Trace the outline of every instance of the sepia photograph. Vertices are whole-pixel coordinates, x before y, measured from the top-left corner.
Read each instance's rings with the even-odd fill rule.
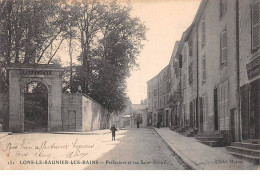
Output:
[[[162,171],[211,170],[245,170],[256,171],[260,169],[260,0],[0,0],[0,171],[13,170],[121,170],[158,170]]]

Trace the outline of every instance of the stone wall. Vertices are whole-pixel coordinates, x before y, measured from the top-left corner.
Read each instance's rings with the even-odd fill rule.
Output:
[[[85,131],[89,131],[100,130],[109,128],[109,113],[107,109],[106,109],[94,100],[89,97],[85,95],[82,95],[82,130]]]
[[[85,132],[89,131],[100,130],[109,128],[109,113],[107,109],[106,109],[94,100],[87,96],[83,94],[77,93],[73,93],[75,94],[63,94],[62,97],[62,121],[63,131],[80,131]]]
[[[9,116],[8,111],[8,93],[4,94],[0,94],[0,124],[2,124],[2,130],[4,131],[8,131],[8,120]]]
[[[82,131],[82,96],[83,95],[75,93],[77,94],[62,94],[62,130],[65,131]]]

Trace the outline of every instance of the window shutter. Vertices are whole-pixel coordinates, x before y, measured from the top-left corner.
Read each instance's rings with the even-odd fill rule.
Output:
[[[253,4],[252,5],[252,13],[251,11],[252,17],[251,16],[252,20],[252,49],[254,50],[260,47],[260,9],[259,11],[260,6],[260,2],[258,1]]]
[[[204,111],[203,110],[204,121],[206,121],[207,117],[207,95],[204,95],[203,98],[203,109]]]
[[[220,65],[224,64],[225,62],[226,64],[227,56],[227,33],[226,28],[225,30],[221,32],[220,39],[220,46],[221,52],[220,57],[221,55],[220,61]]]
[[[223,0],[220,0],[220,18],[222,15],[223,4]]]
[[[191,84],[193,80],[193,76],[192,78],[193,75],[192,70],[193,72],[192,67],[193,63],[191,62],[188,68],[190,69],[188,69],[189,73],[189,84]]]
[[[227,59],[227,33],[226,29],[223,33],[223,63],[226,63]]]
[[[202,46],[206,45],[205,44],[205,20],[203,20],[202,23]]]
[[[200,108],[199,107],[200,117],[200,122],[203,122],[203,97],[200,97],[199,100],[199,106]]]
[[[221,86],[221,105],[220,106],[221,110],[220,108],[221,112],[220,121],[221,121],[220,126],[221,124],[220,129],[220,130],[224,130],[225,126],[225,105],[224,101],[225,93],[224,85],[222,83]]]
[[[220,84],[217,88],[217,94],[218,108],[217,106],[218,110],[218,129],[220,129],[220,121],[219,120],[221,116],[221,106],[220,108],[221,104],[220,106],[221,98],[221,86]]]
[[[183,56],[183,62],[186,62],[187,58],[187,48],[188,47],[184,46],[184,50],[183,53],[184,51]]]
[[[225,85],[225,94],[226,92],[225,97],[225,129],[229,130],[227,129],[231,128],[228,126],[230,125],[227,119],[229,119],[229,113],[228,98],[228,94],[229,96],[228,91],[228,81],[226,81],[224,85]]]
[[[206,81],[206,60],[204,55],[202,62],[203,72],[203,76],[202,74],[203,79],[202,80],[204,84]]]
[[[192,56],[193,50],[192,52],[193,48],[192,44],[192,40],[191,37],[188,41],[189,49],[189,56]],[[191,58],[192,60],[192,57]]]

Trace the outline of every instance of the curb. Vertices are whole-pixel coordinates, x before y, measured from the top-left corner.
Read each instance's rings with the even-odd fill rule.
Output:
[[[164,141],[169,147],[173,153],[177,155],[178,158],[192,170],[203,170],[202,168],[195,164],[195,163],[185,156],[180,152],[172,145],[158,132],[156,128],[153,128],[156,132]]]

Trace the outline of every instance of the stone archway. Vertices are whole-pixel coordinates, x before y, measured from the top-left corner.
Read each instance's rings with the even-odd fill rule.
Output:
[[[47,120],[46,130],[47,132],[60,131],[62,130],[61,108],[61,104],[62,86],[62,74],[64,70],[58,65],[48,65],[43,64],[39,65],[12,65],[7,69],[9,73],[9,115],[8,119],[9,124],[8,128],[10,132],[22,132],[27,131],[26,126],[25,128],[27,118],[26,115],[26,104],[23,102],[27,101],[27,91],[28,93],[27,85],[33,82],[40,82],[41,84],[47,92],[47,105],[46,109],[48,109],[47,116],[48,122]]]
[[[29,132],[47,132],[48,128],[49,121],[48,116],[48,90],[45,84],[40,81],[32,81],[27,84],[24,88],[24,93],[23,91],[24,97],[24,131]]]

